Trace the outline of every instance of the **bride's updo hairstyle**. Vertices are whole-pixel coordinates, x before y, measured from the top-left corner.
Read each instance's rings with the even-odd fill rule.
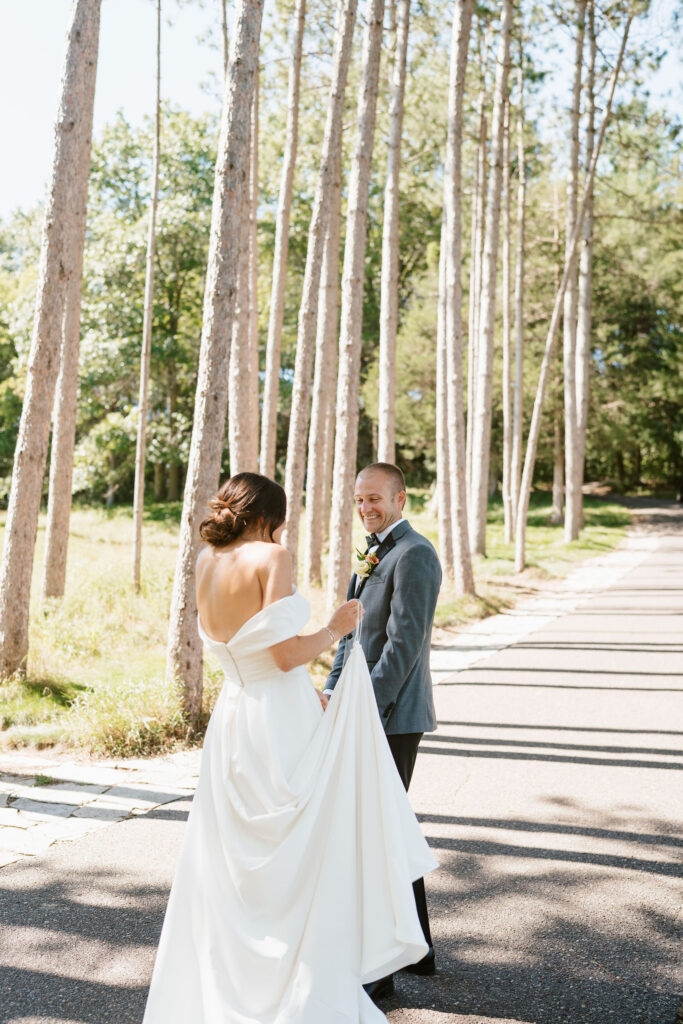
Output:
[[[267,536],[272,540],[273,533],[284,523],[286,516],[286,497],[284,489],[272,480],[259,474],[245,472],[230,477],[209,502],[210,516],[200,524],[199,531],[202,540],[214,546],[223,546],[237,540],[244,531],[262,522]]]

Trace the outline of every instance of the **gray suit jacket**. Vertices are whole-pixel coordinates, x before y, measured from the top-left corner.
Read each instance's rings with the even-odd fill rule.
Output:
[[[411,527],[407,520],[402,520],[383,541],[376,553],[380,561],[369,577],[362,581],[359,594],[354,593],[357,577],[353,575],[346,599],[358,596],[365,610],[361,628],[361,644],[367,660],[381,718],[387,734],[421,733],[436,730],[429,660],[432,624],[441,581],[441,569],[435,549],[430,542]],[[333,690],[341,673],[348,644],[353,641],[353,633],[341,640],[326,687]]]

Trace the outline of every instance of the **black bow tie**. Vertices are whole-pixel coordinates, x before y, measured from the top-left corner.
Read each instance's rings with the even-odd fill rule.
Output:
[[[379,546],[380,542],[376,534],[372,533],[366,537],[366,542],[368,549],[373,546]]]

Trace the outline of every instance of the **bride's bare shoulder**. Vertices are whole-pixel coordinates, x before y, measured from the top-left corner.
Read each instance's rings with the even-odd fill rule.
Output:
[[[250,546],[253,551],[253,556],[261,565],[274,568],[279,567],[289,567],[291,570],[291,558],[289,552],[280,544],[267,542],[255,541]]]

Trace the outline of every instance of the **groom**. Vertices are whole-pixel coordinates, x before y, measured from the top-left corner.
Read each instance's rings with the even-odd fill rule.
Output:
[[[430,640],[435,608],[441,581],[441,568],[433,545],[401,517],[406,500],[405,481],[400,468],[388,463],[376,463],[363,469],[356,478],[354,499],[357,511],[368,534],[365,558],[358,561],[359,573],[353,573],[346,599],[358,597],[365,610],[361,633],[361,644],[367,660],[381,718],[395,763],[404,786],[408,790],[422,734],[437,729],[429,667]],[[435,973],[435,959],[429,924],[423,878],[413,884],[418,915],[429,950],[424,959],[404,970],[425,975]],[[341,640],[324,694],[331,695],[343,667],[349,635]],[[393,992],[393,975],[367,985],[366,990],[375,1001]]]

